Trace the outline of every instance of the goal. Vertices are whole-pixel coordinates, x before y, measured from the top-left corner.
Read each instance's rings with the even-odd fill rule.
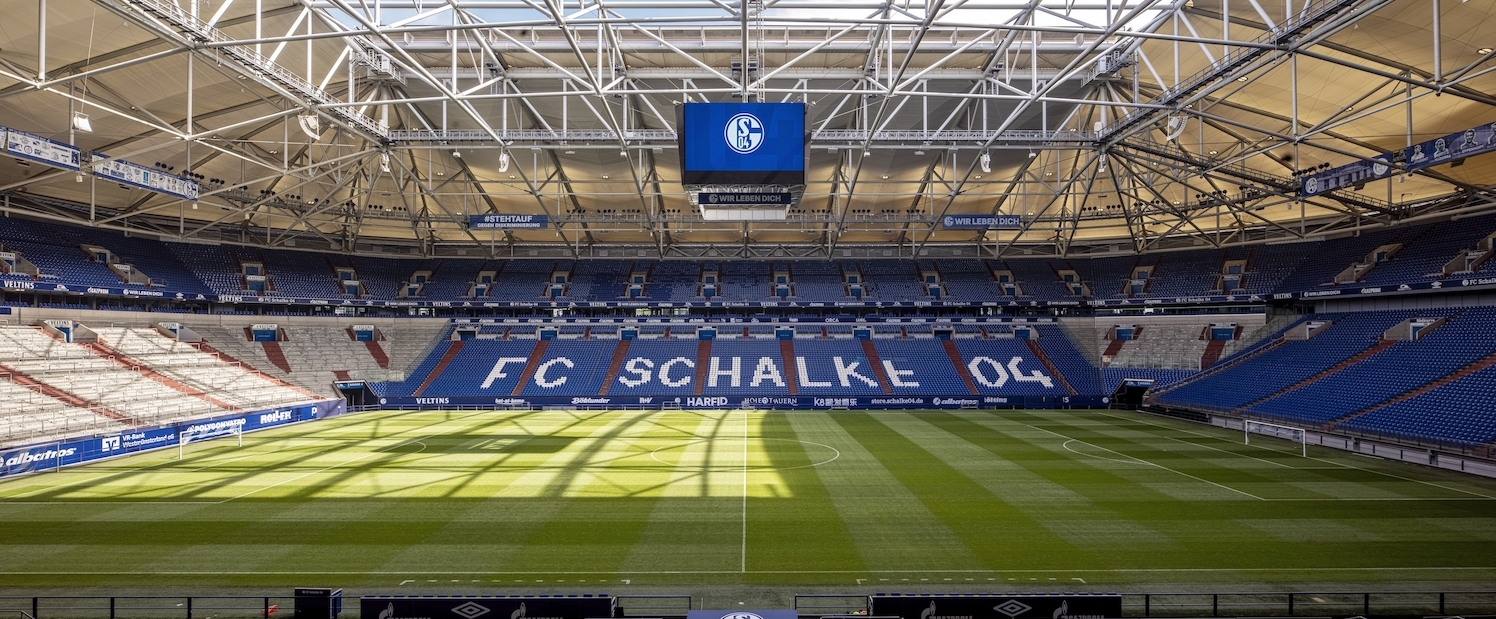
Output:
[[[1301,447],[1301,455],[1307,458],[1307,449],[1306,430],[1302,428],[1250,420],[1243,420],[1244,444],[1250,444],[1250,436],[1254,433],[1270,436],[1299,443]]]
[[[233,436],[237,438],[237,447],[243,447],[243,430],[241,426],[234,426],[224,431],[213,432],[200,430],[195,432],[190,428],[181,432],[178,436],[178,461],[183,460],[185,447],[188,443],[226,436]]]

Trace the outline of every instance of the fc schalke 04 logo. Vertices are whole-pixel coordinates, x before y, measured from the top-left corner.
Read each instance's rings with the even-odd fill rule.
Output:
[[[744,112],[735,115],[729,119],[724,130],[724,138],[728,146],[734,151],[740,154],[749,154],[755,151],[762,145],[765,136],[762,122],[752,114]]]
[[[761,616],[754,613],[740,611],[727,614],[722,617],[722,619],[762,619]]]

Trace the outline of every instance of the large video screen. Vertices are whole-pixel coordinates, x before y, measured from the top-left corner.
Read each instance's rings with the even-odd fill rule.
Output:
[[[805,183],[805,106],[801,103],[687,103],[680,107],[679,128],[683,184],[751,184],[796,185]]]

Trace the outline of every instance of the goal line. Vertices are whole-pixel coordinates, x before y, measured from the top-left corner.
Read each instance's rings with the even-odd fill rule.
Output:
[[[1255,433],[1292,441],[1299,443],[1301,447],[1301,455],[1307,458],[1307,431],[1303,428],[1244,419],[1243,426],[1244,444],[1250,444],[1250,435]]]

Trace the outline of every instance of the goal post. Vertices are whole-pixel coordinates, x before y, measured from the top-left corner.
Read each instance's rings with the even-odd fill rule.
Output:
[[[190,429],[182,431],[178,436],[178,461],[182,460],[184,456],[184,448],[189,443],[198,440],[205,440],[227,436],[235,436],[238,447],[243,447],[243,427],[237,425],[230,428],[226,431],[214,432],[194,432]]]
[[[1270,436],[1299,443],[1301,447],[1301,455],[1307,458],[1307,432],[1304,428],[1243,419],[1243,428],[1244,444],[1250,444],[1250,436],[1254,433]]]

